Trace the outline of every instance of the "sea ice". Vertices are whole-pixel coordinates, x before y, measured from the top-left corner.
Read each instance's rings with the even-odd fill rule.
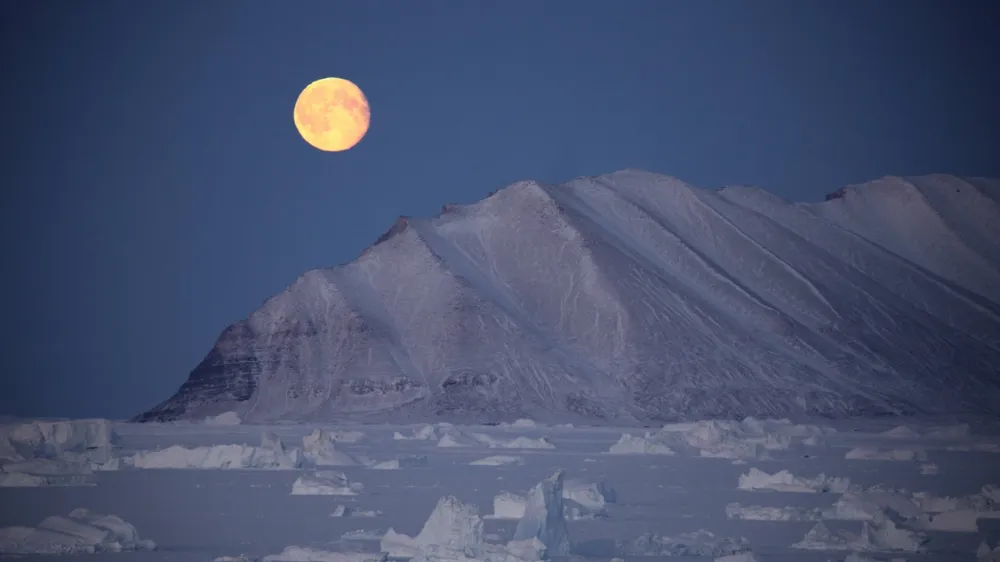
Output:
[[[627,556],[636,556],[671,557],[675,556],[694,557],[721,557],[751,552],[745,538],[719,537],[709,531],[702,529],[691,533],[685,533],[672,538],[651,533],[646,533],[635,539],[627,542],[619,541],[619,546]]]
[[[322,429],[314,429],[310,434],[303,437],[303,456],[306,462],[314,466],[353,466],[362,464],[359,459],[343,451],[335,449],[335,439],[331,433]]]
[[[286,451],[280,440],[272,433],[264,432],[260,447],[232,444],[188,448],[177,445],[158,450],[138,452],[126,459],[126,466],[143,469],[245,469],[249,468],[287,470],[299,468],[301,464],[300,449]]]
[[[660,455],[674,455],[676,454],[668,445],[657,440],[657,436],[651,433],[647,432],[645,436],[634,436],[628,433],[624,433],[618,441],[610,447],[608,453],[628,455],[635,454]]]
[[[364,489],[363,484],[356,482],[350,482],[344,473],[336,471],[321,470],[314,473],[301,475],[293,482],[291,495],[334,495],[349,496],[356,495]]]
[[[567,556],[570,552],[570,543],[564,517],[563,488],[565,474],[561,470],[537,484],[527,495],[527,502],[523,516],[519,521],[511,541],[508,544],[508,550],[517,557],[528,560],[541,560],[556,556]]]
[[[881,449],[866,447],[860,447],[849,450],[845,455],[845,459],[854,460],[908,461],[925,461],[927,458],[925,452],[919,450],[905,449]]]
[[[822,516],[821,510],[800,508],[789,506],[776,507],[772,506],[743,506],[738,503],[729,503],[725,509],[727,518],[732,519],[766,521],[809,521],[820,520]]]
[[[524,461],[523,457],[518,456],[500,455],[494,455],[470,462],[469,464],[475,466],[493,466],[516,465],[523,465]]]
[[[85,509],[79,508],[74,510],[67,516],[54,516],[47,518],[36,527],[9,527],[0,529],[0,554],[56,554],[60,555],[105,552],[118,552],[128,550],[155,549],[155,545],[152,541],[140,539],[135,528],[115,515],[96,515]]]
[[[812,479],[796,476],[786,470],[782,470],[774,474],[769,474],[756,468],[751,468],[749,472],[740,476],[738,488],[745,490],[769,490],[783,492],[814,493],[820,492],[827,493],[843,493],[849,488],[849,478],[827,477],[822,473]]]
[[[391,470],[415,468],[419,468],[428,466],[428,457],[425,455],[404,455],[397,458],[372,465],[370,468],[381,470]]]

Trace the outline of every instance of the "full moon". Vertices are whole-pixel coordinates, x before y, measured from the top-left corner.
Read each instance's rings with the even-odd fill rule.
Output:
[[[324,78],[313,82],[306,86],[299,96],[295,104],[293,114],[295,126],[305,141],[319,150],[331,152],[345,151],[356,145],[364,136],[368,130],[370,119],[370,109],[366,98],[359,87],[350,81],[339,78]]]

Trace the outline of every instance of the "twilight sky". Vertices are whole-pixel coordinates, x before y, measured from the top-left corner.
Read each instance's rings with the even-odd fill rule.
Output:
[[[738,183],[759,185],[789,199],[813,201],[843,185],[889,175],[939,173],[1000,176],[1000,47],[996,2],[924,0],[778,1],[558,0],[376,0],[52,1],[11,0],[0,3],[2,91],[2,333],[0,414],[129,417],[172,395],[227,325],[244,317],[306,270],[351,261],[400,215],[433,216],[444,203],[471,203],[518,179],[560,181],[633,167],[666,173],[703,188]],[[366,139],[347,153],[321,153],[303,142],[293,127],[292,108],[302,86],[325,75],[347,77],[366,91],[373,121]]]

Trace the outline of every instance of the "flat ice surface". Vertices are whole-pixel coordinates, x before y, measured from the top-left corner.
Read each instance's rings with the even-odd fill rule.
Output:
[[[710,552],[710,545],[746,543],[758,561],[842,561],[853,553],[843,545],[863,547],[854,560],[975,561],[977,548],[985,542],[991,548],[1000,543],[1000,491],[1000,457],[1000,431],[975,424],[968,428],[907,420],[904,430],[895,422],[859,422],[817,423],[823,431],[787,424],[746,425],[727,440],[774,444],[763,454],[717,457],[701,455],[707,446],[717,451],[719,440],[705,440],[705,424],[677,424],[664,428],[562,427],[522,424],[494,427],[433,427],[435,435],[485,435],[491,438],[459,447],[437,447],[438,439],[394,439],[394,432],[408,437],[422,432],[421,426],[375,426],[148,424],[115,424],[115,459],[172,446],[259,445],[265,432],[274,433],[290,455],[314,429],[356,432],[353,442],[337,441],[336,450],[382,462],[426,456],[426,465],[401,463],[399,470],[375,470],[369,466],[339,466],[332,470],[363,486],[355,496],[292,495],[294,481],[317,473],[313,466],[285,469],[138,469],[123,463],[119,470],[94,470],[91,486],[0,488],[0,527],[31,526],[78,508],[119,517],[157,545],[157,550],[76,556],[37,555],[31,562],[78,559],[96,562],[207,562],[221,556],[259,558],[295,548],[321,551],[366,552],[378,559],[379,538],[388,529],[416,537],[441,498],[449,495],[480,508],[487,542],[502,546],[512,539],[519,520],[492,517],[495,497],[505,492],[522,496],[558,470],[565,470],[566,494],[580,504],[597,501],[593,488],[613,490],[613,500],[602,504],[603,517],[565,520],[573,557],[602,562],[618,557],[631,561],[706,561],[714,557],[668,556],[672,552]],[[815,481],[820,474],[849,481],[849,490],[805,493],[770,489],[739,490],[740,477],[754,469],[772,476],[784,470],[802,482]],[[623,433],[673,434],[674,455],[608,453]],[[517,450],[524,464],[469,465],[498,451],[489,444],[519,439],[545,439],[555,448]],[[848,457],[848,450],[914,450],[908,461]],[[930,475],[920,468],[928,462],[939,467]],[[330,516],[348,511],[376,516]],[[911,537],[927,537],[920,545],[905,541]],[[898,552],[882,548],[896,544]]]

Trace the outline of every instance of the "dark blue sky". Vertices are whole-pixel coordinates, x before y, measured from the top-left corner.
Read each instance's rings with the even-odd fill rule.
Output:
[[[812,201],[845,184],[892,174],[946,173],[1000,176],[1000,68],[995,1],[669,1],[665,0],[475,1],[128,1],[10,0],[2,3],[2,205],[0,211],[3,244],[1,412],[30,415],[126,417],[173,394],[225,326],[245,316],[307,269],[351,261],[400,215],[431,216],[445,203],[468,203],[519,179],[560,181],[632,167],[667,173],[704,188],[736,183],[760,185],[790,199]],[[365,91],[372,109],[372,128],[360,144],[346,153],[322,153],[306,145],[293,128],[292,107],[302,86],[325,75],[349,78]]]

